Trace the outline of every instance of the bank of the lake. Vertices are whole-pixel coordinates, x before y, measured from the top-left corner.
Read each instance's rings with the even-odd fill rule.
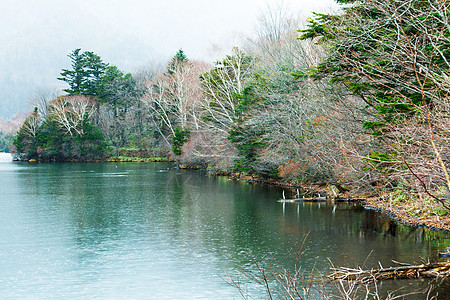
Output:
[[[349,191],[344,194],[339,194],[333,189],[332,185],[317,185],[311,184],[306,187],[295,181],[287,181],[271,178],[261,178],[238,173],[226,172],[218,170],[208,170],[209,174],[219,176],[226,176],[232,180],[247,181],[245,182],[276,186],[285,188],[290,192],[290,196],[295,198],[299,193],[308,197],[320,195],[324,196],[333,203],[333,199],[346,199],[350,202],[359,202],[364,208],[382,213],[395,221],[404,223],[413,226],[430,228],[432,230],[438,230],[446,232],[450,232],[450,212],[440,213],[436,212],[432,213],[422,210],[415,204],[410,201],[397,202],[393,205],[392,201],[386,200],[381,197],[368,196],[364,194],[356,194]],[[180,169],[195,170],[201,170],[198,167],[186,165],[179,165]]]
[[[427,227],[433,230],[440,230],[445,232],[450,233],[450,217],[449,213],[441,215],[436,213],[437,214],[424,213],[423,211],[413,208],[407,204],[403,206],[401,205],[394,205],[388,201],[383,201],[379,199],[371,198],[366,198],[364,206],[368,209],[373,210],[384,213],[394,220],[408,224],[412,226]]]
[[[391,201],[382,199],[381,197],[369,197],[359,194],[352,194],[351,192],[344,195],[337,196],[337,199],[347,199],[350,201],[358,201],[366,209],[376,211],[386,215],[394,221],[399,222],[418,227],[426,227],[432,230],[438,230],[450,233],[450,212],[438,213],[439,212],[431,213],[419,208],[418,206],[410,201],[405,201],[402,203],[397,203],[393,204]],[[250,182],[256,182],[260,183],[280,186],[289,188],[294,196],[297,190],[305,190],[305,187],[297,184],[282,182],[275,180],[263,180],[244,178]],[[326,195],[331,200],[325,200],[333,202],[333,197],[326,193],[330,192],[322,186],[312,185],[306,188],[309,194],[317,195],[318,194]]]

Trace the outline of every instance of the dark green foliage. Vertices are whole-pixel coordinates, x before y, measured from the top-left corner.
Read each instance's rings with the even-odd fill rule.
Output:
[[[81,49],[76,49],[68,55],[72,62],[72,70],[66,69],[62,69],[61,76],[59,80],[67,82],[69,84],[70,88],[63,90],[72,95],[95,96],[99,94],[99,87],[102,83],[102,79],[109,64],[104,63],[98,55],[90,51],[81,52]]]
[[[172,137],[172,150],[175,155],[181,155],[182,153],[182,147],[184,144],[188,139],[190,135],[190,130],[185,128],[185,129],[178,127],[174,128],[174,133]]]
[[[144,126],[143,120],[147,117],[143,113],[143,106],[139,99],[144,93],[144,89],[131,74],[126,74],[123,76],[117,77],[106,85],[105,91],[110,95],[106,98],[106,102],[113,113],[114,118],[110,132],[113,132],[113,136],[109,136],[109,141],[113,146],[118,147],[130,146],[133,144],[137,144],[139,148],[143,148],[142,141],[145,137],[145,132],[148,127]],[[132,114],[135,121],[131,123],[127,120]]]
[[[84,69],[83,71],[84,65],[84,61],[80,53],[81,49],[76,49],[68,55],[72,62],[72,66],[73,70],[63,69],[60,75],[63,77],[57,79],[67,82],[71,88],[64,90],[70,94],[81,94],[85,78]]]
[[[183,50],[182,49],[178,49],[180,50],[178,51],[173,59],[173,60],[182,61],[188,61],[188,59]]]
[[[142,133],[142,113],[139,107],[138,99],[143,95],[144,91],[131,74],[125,74],[115,66],[111,66],[106,63],[96,54],[90,51],[83,52],[79,49],[75,49],[68,55],[71,60],[72,69],[63,69],[59,79],[68,83],[70,88],[64,90],[71,95],[89,96],[85,101],[91,101],[90,107],[98,109],[102,103],[113,112],[113,119],[105,129],[114,133],[114,137],[119,141],[115,146],[124,146],[128,140],[133,139],[132,132]],[[25,153],[25,159],[35,159],[47,161],[88,160],[98,160],[104,158],[107,150],[106,138],[93,122],[99,122],[99,115],[92,116],[94,109],[82,116],[78,115],[80,113],[79,108],[75,102],[75,106],[64,105],[44,120],[40,120],[36,111],[28,117],[14,141],[14,145],[18,153]],[[131,125],[126,119],[133,106],[137,106],[136,112],[138,121]],[[57,107],[58,102],[53,102],[52,106]],[[74,125],[63,123],[75,121]],[[76,126],[76,130],[72,131],[70,126]],[[176,55],[182,57],[182,51]],[[64,101],[64,97],[55,100]],[[112,141],[111,134],[107,137]]]
[[[26,152],[26,148],[27,142],[25,141],[25,137],[23,133],[24,132],[19,131],[16,136],[13,140],[12,142],[16,152],[18,153],[22,153]]]
[[[260,126],[254,126],[244,121],[252,118],[251,111],[258,108],[263,100],[260,94],[256,91],[256,87],[248,85],[241,94],[235,95],[238,103],[235,108],[235,119],[236,123],[228,133],[228,139],[234,144],[238,151],[239,157],[234,163],[234,171],[238,172],[253,173],[254,171],[253,164],[257,161],[258,155],[258,151],[264,147],[264,144],[261,139],[264,133],[264,128]]]
[[[244,126],[236,125],[235,129],[229,131],[228,139],[234,144],[238,151],[240,158],[237,159],[234,164],[234,171],[241,172],[250,173],[254,172],[253,165],[256,161],[258,156],[258,150],[264,146],[264,143],[260,141],[263,131],[253,130]]]
[[[21,128],[13,142],[17,152],[25,154],[25,159],[34,159],[42,161],[76,161],[99,160],[104,159],[107,151],[107,144],[104,136],[97,127],[86,119],[83,125],[83,135],[71,135],[60,128],[55,120],[50,117],[43,122],[38,128],[35,136],[30,136]]]
[[[336,0],[340,4],[349,4],[342,15],[315,14],[308,22],[308,28],[301,30],[301,39],[319,38],[328,50],[328,56],[310,74],[317,78],[328,78],[333,84],[342,84],[351,90],[353,94],[362,97],[376,112],[383,120],[385,125],[398,125],[423,111],[423,105],[438,101],[442,97],[439,86],[431,78],[449,70],[450,44],[442,35],[450,36],[446,14],[438,14],[428,2],[412,1],[406,5],[403,1],[381,2],[342,0]],[[380,122],[374,126],[365,126],[374,129],[378,135]],[[412,53],[412,43],[417,49],[417,54]],[[425,66],[429,73],[422,71],[420,65]]]
[[[117,66],[105,64],[100,57],[94,53],[89,51],[83,52],[78,48],[68,55],[72,61],[72,70],[63,69],[60,80],[67,82],[71,88],[64,90],[71,95],[84,95],[97,102],[97,108],[102,104],[112,112],[114,118],[107,129],[110,132],[114,132],[114,136],[108,134],[109,142],[116,147],[123,147],[131,137],[127,136],[136,131],[142,132],[142,125],[140,121],[138,125],[132,128],[126,124],[126,119],[128,114],[134,106],[139,106],[138,100],[144,94],[144,89],[139,85],[134,77],[130,74],[124,74]],[[142,118],[139,108],[136,113],[137,119],[141,120]],[[182,52],[176,54],[182,56]],[[96,122],[100,121],[97,116]]]
[[[380,136],[382,133],[382,128],[384,128],[386,124],[386,122],[384,121],[382,122],[364,122],[363,124],[363,128],[368,129],[372,132],[372,135],[376,136]]]
[[[112,83],[118,78],[122,78],[124,76],[123,72],[119,70],[116,66],[107,66],[107,67],[97,86],[97,92],[98,98],[97,98],[100,103],[104,103],[109,101],[110,98],[114,96],[114,92],[111,87]]]
[[[43,122],[38,129],[35,136],[32,136],[25,131],[23,125],[14,140],[14,145],[16,149],[16,152],[25,154],[25,159],[37,159],[58,161],[62,161],[61,149],[64,133],[57,125],[55,121],[50,119]]]
[[[115,113],[115,117],[119,117],[125,113],[129,108],[137,102],[139,98],[143,95],[144,91],[142,87],[138,85],[136,79],[129,73],[120,77],[116,77],[110,81],[109,81],[104,84],[102,93],[104,95],[101,100],[111,105]]]
[[[306,39],[310,38],[321,37],[327,39],[333,38],[333,29],[330,25],[339,18],[336,16],[325,14],[315,13],[313,12],[314,17],[307,20],[307,29],[299,30],[300,33],[302,33],[301,39]]]
[[[393,168],[395,161],[395,155],[391,154],[381,153],[375,151],[366,157],[366,162],[368,166],[368,167],[365,168],[366,171],[371,170],[375,170],[378,172],[386,175],[392,172],[393,172]]]
[[[258,95],[255,92],[255,90],[253,86],[246,86],[240,94],[234,94],[233,96],[237,101],[234,112],[235,116],[235,120],[238,122],[242,122],[247,112],[248,113],[257,103],[257,99]]]
[[[38,131],[34,145],[36,148],[32,149],[36,151],[27,151],[28,158],[33,158],[38,160],[49,161],[65,161],[64,157],[70,157],[70,153],[63,152],[63,145],[66,133],[60,129],[56,122],[51,118],[45,121],[44,121]]]
[[[189,60],[182,49],[179,49],[179,50],[168,64],[167,71],[169,75],[176,73],[178,69],[182,67],[184,63],[188,62]]]
[[[72,159],[74,158],[77,160],[97,160],[105,158],[105,155],[108,147],[103,133],[94,125],[90,122],[86,122],[84,125],[84,135],[66,136],[64,142],[66,143],[65,147],[69,149],[68,153]]]
[[[5,152],[9,153],[12,149],[13,141],[14,137],[13,136],[9,134],[5,134],[1,132],[0,133],[0,152]]]
[[[116,118],[121,112],[123,113],[127,111],[132,105],[136,103],[138,99],[142,96],[144,92],[143,88],[139,85],[134,77],[130,73],[124,74],[115,66],[108,66],[98,85],[97,90],[98,96],[97,98],[99,103],[106,103],[110,104],[115,113]]]
[[[54,120],[48,120],[42,125],[37,136],[37,155],[36,159],[47,161],[69,161],[74,160],[78,161],[97,160],[102,159],[105,157],[107,146],[104,136],[97,127],[87,120],[83,125],[83,135],[69,135],[60,129]]]
[[[16,152],[22,153],[29,152],[36,152],[36,137],[38,128],[40,120],[36,107],[33,112],[25,119],[17,134],[16,138],[13,140],[13,144],[16,148]]]

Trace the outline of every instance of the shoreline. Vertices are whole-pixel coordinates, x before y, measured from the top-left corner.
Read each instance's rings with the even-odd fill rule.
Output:
[[[345,198],[348,199],[355,199],[354,202],[360,202],[365,209],[374,211],[385,214],[392,220],[401,223],[414,227],[426,228],[446,233],[450,233],[450,216],[446,215],[442,216],[434,215],[421,216],[420,218],[410,216],[408,210],[397,205],[393,206],[377,198],[354,195],[350,194],[343,197],[338,197],[334,198],[337,200]],[[310,187],[306,188],[296,184],[274,180],[249,178],[236,176],[235,174],[230,173],[229,175],[219,174],[223,176],[228,176],[232,180],[248,181],[246,182],[284,187],[292,190],[299,189],[313,193],[325,193],[321,187],[312,185]],[[333,197],[330,197],[330,199],[325,201],[333,201]]]
[[[356,195],[349,192],[344,195],[330,196],[328,191],[324,188],[318,185],[311,185],[308,187],[301,186],[296,182],[283,181],[274,179],[269,179],[257,178],[250,176],[245,176],[236,173],[206,170],[185,165],[179,166],[177,167],[181,169],[204,171],[208,172],[211,176],[225,176],[232,180],[245,181],[251,183],[283,187],[293,191],[298,190],[312,194],[324,195],[329,198],[326,202],[341,199],[354,199],[355,202],[360,202],[364,209],[371,210],[384,214],[392,220],[401,223],[414,227],[427,228],[431,230],[435,230],[446,233],[450,233],[450,216],[449,214],[441,216],[433,215],[422,216],[418,218],[410,216],[410,212],[407,208],[396,205],[391,205],[383,201],[379,198],[369,197],[362,195]]]
[[[406,209],[399,206],[394,207],[389,205],[389,204],[371,197],[365,197],[353,195],[350,195],[344,198],[356,199],[354,201],[360,202],[364,208],[364,209],[376,211],[377,212],[386,214],[391,220],[405,224],[410,225],[408,226],[427,228],[431,230],[437,230],[446,233],[450,233],[450,216],[446,215],[442,216],[435,215],[423,216],[419,218],[415,218],[408,215],[409,211]],[[292,187],[286,186],[285,187],[293,189],[300,188],[302,187],[290,186]],[[334,201],[332,200],[326,200],[329,201]]]
[[[446,215],[442,216],[436,215],[428,215],[419,217],[419,218],[410,216],[408,210],[401,208],[403,207],[389,205],[388,203],[382,202],[372,198],[368,198],[366,203],[363,208],[384,213],[394,220],[414,227],[419,227],[426,228],[443,232],[450,233],[450,216]]]

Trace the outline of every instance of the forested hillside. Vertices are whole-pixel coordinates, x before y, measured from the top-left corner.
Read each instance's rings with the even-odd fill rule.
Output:
[[[317,14],[309,20],[306,29],[297,32],[303,25],[297,20],[272,12],[262,18],[258,34],[241,49],[236,48],[212,66],[199,61],[193,61],[180,49],[164,67],[151,66],[136,74],[124,74],[116,67],[105,62],[93,52],[77,49],[70,53],[71,68],[62,70],[60,80],[69,83],[66,96],[42,98],[34,111],[24,122],[15,141],[16,150],[29,159],[48,161],[101,160],[126,153],[144,153],[148,157],[170,157],[183,166],[264,178],[273,178],[304,185],[324,186],[329,194],[347,193],[380,197],[393,205],[407,203],[409,209],[425,208],[430,213],[447,214],[450,206],[450,181],[447,169],[450,164],[449,110],[450,30],[448,25],[449,1],[435,0],[416,0],[370,1],[336,0],[344,5],[342,13],[337,15]]]

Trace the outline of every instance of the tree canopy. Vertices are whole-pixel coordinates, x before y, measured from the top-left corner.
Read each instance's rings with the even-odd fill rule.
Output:
[[[431,197],[444,203],[450,189],[450,178],[448,174],[449,161],[444,158],[449,154],[448,121],[447,117],[450,111],[450,87],[449,83],[450,57],[450,27],[448,26],[450,2],[438,0],[397,0],[345,1],[336,2],[347,4],[342,15],[315,14],[308,24],[308,28],[301,31],[303,39],[313,38],[327,48],[328,55],[313,71],[315,78],[330,78],[332,83],[343,85],[355,95],[361,97],[379,119],[365,122],[365,127],[378,137],[383,149],[383,153],[375,152],[367,158],[369,165],[385,176],[394,187],[403,184],[423,191]],[[405,176],[405,167],[411,176]],[[444,185],[446,192],[441,193]],[[433,194],[432,190],[441,191]]]
[[[58,80],[66,81],[69,84],[70,88],[63,90],[72,95],[96,96],[98,93],[98,87],[103,77],[108,66],[108,64],[103,62],[100,56],[90,51],[81,52],[80,47],[71,52],[68,56],[71,60],[72,70],[66,69],[62,69],[61,76]]]

